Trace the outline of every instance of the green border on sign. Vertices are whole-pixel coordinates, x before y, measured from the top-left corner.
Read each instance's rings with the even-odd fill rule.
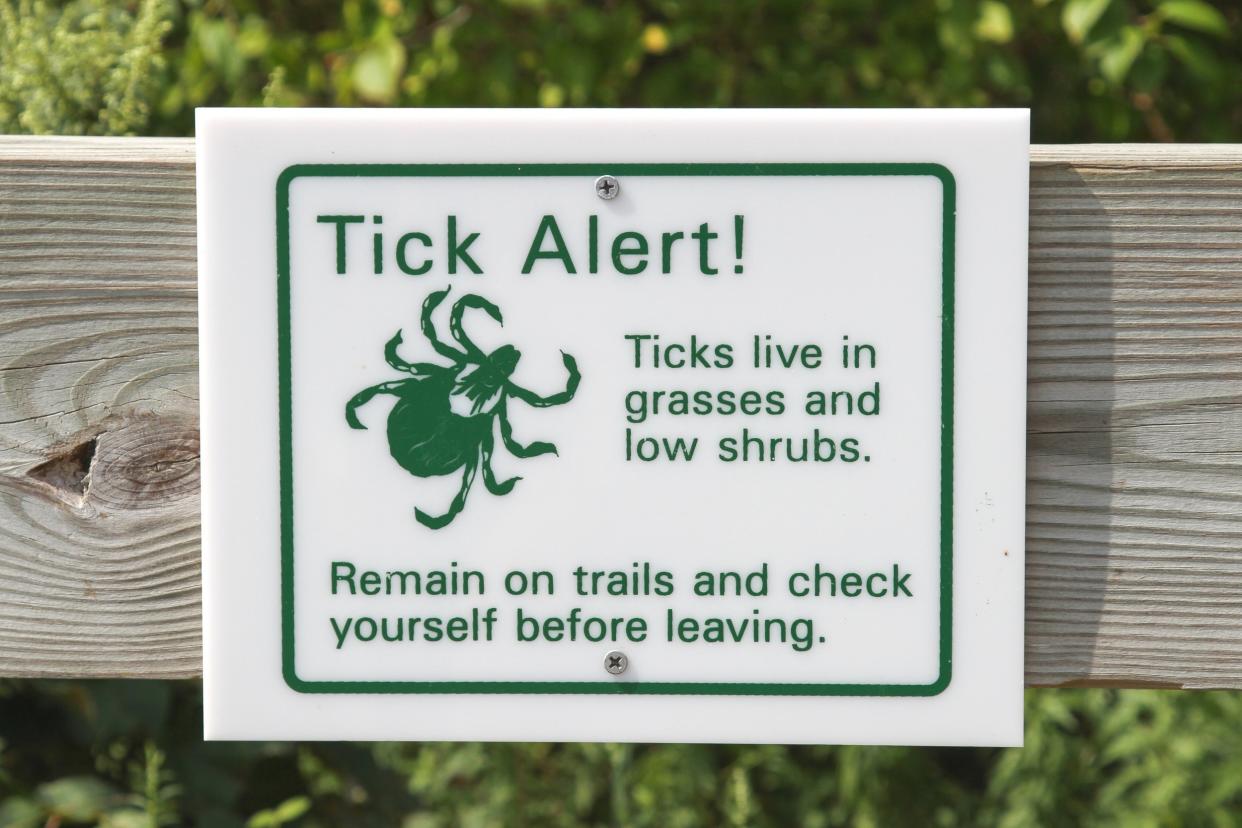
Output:
[[[283,677],[290,688],[305,693],[449,694],[458,693],[511,694],[631,694],[839,696],[935,696],[950,684],[952,659],[953,419],[955,225],[956,189],[954,175],[944,166],[932,163],[741,163],[591,164],[298,164],[284,169],[276,184],[278,360],[279,364],[279,426]],[[526,681],[304,681],[296,675],[294,631],[294,573],[289,212],[289,192],[292,182],[299,177],[580,177],[591,180],[603,174],[666,177],[697,176],[932,176],[942,183],[942,291],[940,521],[940,582],[939,677],[931,684],[856,684],[725,682]]]

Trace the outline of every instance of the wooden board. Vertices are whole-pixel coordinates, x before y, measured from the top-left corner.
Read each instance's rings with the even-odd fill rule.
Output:
[[[1242,332],[1242,146],[1114,146],[1033,147],[1031,177],[1027,562],[1027,682],[1032,685],[1106,684],[1119,686],[1242,687]],[[192,140],[9,138],[0,141],[0,675],[190,677],[200,672],[194,161]]]

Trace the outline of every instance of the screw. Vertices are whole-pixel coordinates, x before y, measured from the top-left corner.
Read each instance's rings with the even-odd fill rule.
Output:
[[[612,651],[606,654],[604,662],[605,670],[612,675],[621,675],[627,670],[628,664],[628,659],[626,655],[619,651]]]
[[[605,175],[596,179],[595,184],[595,190],[600,199],[607,200],[611,200],[616,198],[620,192],[620,185],[618,179],[611,175]]]

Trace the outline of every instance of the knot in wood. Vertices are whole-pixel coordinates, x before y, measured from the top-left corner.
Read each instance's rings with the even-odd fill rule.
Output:
[[[199,434],[192,424],[155,418],[133,420],[116,430],[109,430],[99,436],[86,496],[100,508],[133,510],[156,507],[181,498],[197,495],[199,487]]]

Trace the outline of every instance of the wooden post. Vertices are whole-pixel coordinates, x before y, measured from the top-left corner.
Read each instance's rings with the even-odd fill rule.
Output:
[[[1033,146],[1031,171],[1026,652],[1027,684],[1242,688],[1242,146]],[[192,139],[0,138],[0,676],[184,678],[199,675],[200,656],[194,156]]]

